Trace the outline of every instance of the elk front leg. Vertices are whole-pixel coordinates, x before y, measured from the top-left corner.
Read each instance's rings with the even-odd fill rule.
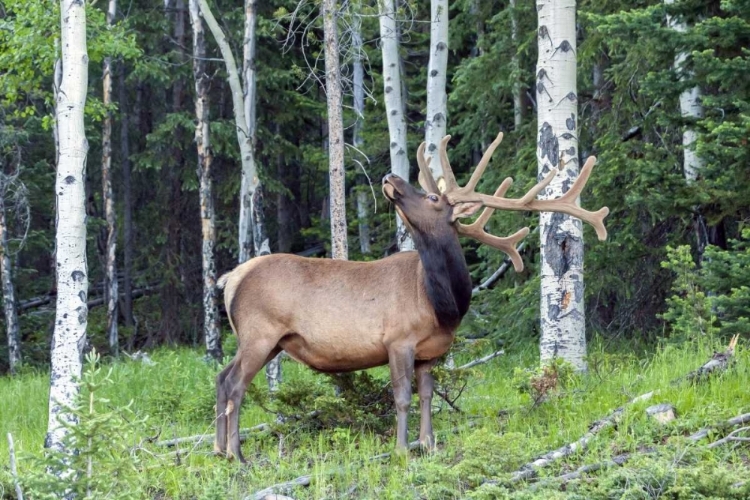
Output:
[[[397,448],[406,449],[408,445],[407,432],[407,422],[412,392],[411,387],[411,383],[414,367],[414,350],[412,346],[397,346],[389,349],[389,365],[397,415]]]
[[[428,450],[433,450],[435,446],[431,415],[431,408],[434,385],[434,380],[431,371],[437,360],[429,360],[431,361],[418,362],[415,367],[420,405],[420,443],[422,447]]]

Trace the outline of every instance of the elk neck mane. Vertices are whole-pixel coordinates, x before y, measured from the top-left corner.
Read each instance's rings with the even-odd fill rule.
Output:
[[[471,298],[472,284],[462,249],[456,233],[452,230],[434,235],[427,236],[414,231],[413,236],[424,272],[424,284],[427,296],[433,308],[440,325],[451,328],[456,328],[468,310]]]

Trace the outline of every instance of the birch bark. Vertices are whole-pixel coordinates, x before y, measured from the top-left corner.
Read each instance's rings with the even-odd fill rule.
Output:
[[[579,172],[576,64],[576,47],[575,0],[538,0],[538,51],[537,76],[538,132],[537,154],[540,179],[552,168],[558,168],[560,172],[548,187],[540,193],[541,200],[557,198],[569,190]],[[545,212],[540,214],[541,258],[541,331],[540,352],[542,364],[559,357],[581,370],[585,370],[586,341],[585,334],[582,221],[563,214]]]
[[[199,192],[202,239],[203,308],[204,328],[204,338],[208,356],[219,362],[223,357],[220,339],[218,305],[216,283],[217,276],[214,253],[216,239],[215,216],[213,198],[212,173],[212,155],[210,147],[209,108],[209,97],[208,93],[209,77],[206,72],[206,50],[204,30],[197,0],[189,0],[189,10],[193,36],[193,71],[195,87],[195,110],[197,121],[195,133],[198,161],[197,171],[199,179]]]
[[[438,145],[441,139],[446,135],[447,119],[447,103],[446,84],[448,51],[449,31],[448,0],[431,0],[430,56],[427,79],[427,107],[425,123],[425,140],[427,144],[425,156],[431,159],[430,168],[436,181],[443,176],[443,168],[438,151]]]
[[[695,143],[698,137],[697,131],[688,125],[684,130],[682,139],[683,147],[683,171],[687,184],[691,184],[696,181],[705,162],[700,157],[695,150]],[[696,86],[685,90],[680,95],[680,109],[682,117],[691,120],[696,120],[704,117],[704,111],[701,100],[702,94],[700,87]],[[695,222],[696,241],[699,258],[701,258],[708,243],[708,237],[705,222],[700,212],[696,209],[697,216]],[[680,52],[675,56],[674,67],[678,73],[681,81],[693,75],[685,66],[688,56],[688,52]],[[672,16],[667,15],[667,22],[668,26],[678,32],[687,32],[687,27],[686,23]],[[666,5],[673,5],[675,0],[664,0]]]
[[[3,305],[9,357],[9,367],[11,375],[15,375],[22,361],[20,338],[20,329],[18,320],[16,300],[12,274],[12,266],[9,252],[8,235],[8,228],[6,222],[5,195],[7,186],[5,176],[1,174],[2,178],[0,184],[0,277],[2,281]]]
[[[257,37],[256,33],[257,17],[257,0],[245,0],[245,10],[243,56],[243,78],[244,92],[243,99],[245,111],[245,117],[252,155],[249,161],[253,164],[251,170],[257,172],[255,164],[256,124],[257,108],[256,53]],[[246,260],[253,255],[258,256],[270,254],[270,247],[265,226],[263,203],[263,191],[261,183],[256,174],[254,190],[250,196],[250,216],[249,227],[253,253],[247,255]],[[252,183],[246,183],[247,187]]]
[[[256,196],[256,191],[260,184],[254,159],[254,154],[252,141],[245,112],[245,96],[234,56],[224,33],[210,10],[206,0],[198,0],[200,10],[220,49],[227,73],[227,78],[231,91],[237,137],[239,145],[242,165],[242,173],[240,193],[239,248],[239,263],[249,260],[253,253],[252,228],[254,208],[252,203],[259,200]]]
[[[390,141],[391,172],[409,182],[409,167],[407,143],[407,129],[399,50],[399,32],[396,20],[396,12],[393,0],[378,0],[379,11],[380,37],[383,65],[384,94]],[[397,215],[397,242],[400,251],[414,250],[414,245],[401,219]]]
[[[512,69],[515,73],[512,92],[513,96],[514,126],[514,130],[518,130],[522,124],[523,118],[523,101],[521,84],[520,79],[520,67],[517,54],[518,50],[518,14],[516,11],[516,0],[510,0],[511,20],[511,41],[513,45],[513,54],[511,62]]]
[[[118,326],[118,288],[116,258],[116,244],[117,240],[116,219],[112,185],[111,161],[112,151],[112,144],[111,140],[112,132],[113,114],[111,110],[112,100],[112,74],[113,66],[111,57],[107,56],[104,60],[103,67],[103,106],[107,109],[103,124],[102,139],[102,177],[103,199],[106,226],[105,273],[105,293],[107,308],[107,335],[110,353],[117,357],[119,353]],[[109,0],[106,15],[107,25],[112,26],[116,13],[116,0]]]
[[[86,340],[88,279],[86,256],[85,166],[88,147],[84,129],[84,108],[88,83],[85,3],[75,0],[61,0],[62,79],[56,105],[57,126],[60,146],[55,188],[57,204],[56,254],[57,258],[57,295],[55,325],[51,349],[51,367],[48,424],[45,447],[72,453],[74,450],[64,450],[63,440],[69,431],[62,423],[75,424],[75,419],[65,408],[72,406],[79,389],[77,380],[81,374],[82,363],[81,354]]]
[[[336,0],[323,0],[322,11],[324,25],[325,47],[326,86],[329,136],[329,179],[331,238],[332,255],[334,259],[348,259],[348,252],[345,191],[344,147],[341,79],[340,72],[338,32],[337,24],[338,8]]]

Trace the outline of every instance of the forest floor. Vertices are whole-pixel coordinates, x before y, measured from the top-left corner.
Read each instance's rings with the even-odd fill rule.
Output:
[[[309,485],[278,491],[296,499],[585,498],[750,498],[750,442],[733,441],[710,448],[710,444],[740,428],[721,425],[730,418],[750,412],[750,355],[740,342],[732,368],[701,381],[674,381],[699,367],[723,346],[718,342],[662,346],[640,354],[636,349],[592,344],[588,375],[570,377],[538,402],[516,387],[529,377],[518,369],[533,369],[538,363],[535,349],[508,353],[471,369],[463,393],[452,408],[436,396],[434,416],[438,450],[429,454],[418,451],[378,457],[393,450],[395,437],[355,427],[297,428],[293,422],[276,427],[276,417],[246,398],[241,419],[242,429],[271,423],[270,430],[252,431],[242,445],[248,467],[212,455],[212,438],[168,448],[157,443],[173,438],[213,433],[214,378],[218,368],[204,361],[199,351],[161,349],[149,354],[153,364],[129,360],[103,364],[101,379],[111,367],[110,381],[96,388],[84,411],[127,415],[120,425],[115,417],[93,429],[95,446],[90,476],[103,475],[102,483],[112,488],[91,498],[263,498],[254,494],[265,488],[309,474]],[[7,432],[14,437],[17,465],[23,487],[33,491],[38,477],[47,417],[48,373],[28,372],[14,378],[0,377],[0,498],[16,498],[8,462]],[[330,388],[329,379],[287,359],[283,363],[284,385]],[[548,452],[578,441],[577,449],[530,474],[522,466]],[[669,402],[676,410],[676,420],[662,424],[646,414],[646,407]],[[389,373],[383,368],[369,371],[376,383],[387,387]],[[416,396],[410,421],[410,439],[419,435]],[[265,376],[256,377],[257,394],[265,392]],[[479,355],[458,353],[457,366]],[[704,438],[689,438],[703,428],[712,429]],[[125,462],[137,472],[128,476],[121,467]],[[732,437],[750,437],[746,429]],[[130,412],[117,413],[131,401]],[[619,406],[623,410],[606,421]],[[636,397],[655,391],[648,399]],[[128,427],[121,434],[116,425]]]

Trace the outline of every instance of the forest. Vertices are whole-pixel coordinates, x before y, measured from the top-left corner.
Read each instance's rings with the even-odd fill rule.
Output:
[[[750,2],[741,0],[453,0],[245,0],[0,1],[0,273],[4,311],[0,327],[0,498],[483,499],[750,499],[750,395],[747,345],[750,313]]]

